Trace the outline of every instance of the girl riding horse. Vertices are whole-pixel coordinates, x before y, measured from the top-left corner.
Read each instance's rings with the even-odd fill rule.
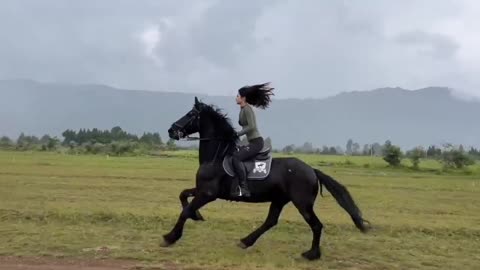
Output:
[[[255,113],[252,106],[264,109],[268,107],[271,101],[270,97],[274,88],[269,87],[269,83],[264,83],[251,86],[246,86],[239,89],[236,99],[236,103],[240,106],[239,123],[242,127],[241,131],[237,132],[238,136],[246,135],[249,144],[245,147],[241,147],[239,151],[235,152],[232,159],[233,166],[240,188],[233,191],[231,195],[236,197],[239,196],[250,197],[250,192],[247,183],[247,175],[245,167],[241,162],[252,158],[264,147],[264,140],[258,129],[256,119]]]

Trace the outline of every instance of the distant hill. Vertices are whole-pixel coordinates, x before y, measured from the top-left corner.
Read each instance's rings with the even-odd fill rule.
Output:
[[[367,91],[349,92],[323,99],[275,99],[270,108],[265,111],[257,110],[258,119],[262,135],[271,137],[274,148],[280,148],[288,144],[300,145],[307,141],[318,147],[325,145],[338,145],[344,148],[348,138],[361,144],[378,142],[382,143],[388,139],[395,143],[408,148],[419,145],[441,144],[447,142],[458,144],[480,146],[480,102],[469,102],[452,97],[448,89],[432,87],[413,91],[396,88],[386,88]],[[163,139],[167,138],[167,129],[171,124],[192,107],[195,94],[122,90],[100,85],[83,85],[47,84],[24,80],[0,81],[0,134],[6,135],[16,138],[20,132],[36,135],[50,134],[59,136],[66,129],[93,128],[109,129],[117,125],[130,132],[140,134],[144,132],[160,132]],[[217,105],[226,111],[237,129],[238,108],[233,97],[196,95],[206,102]]]

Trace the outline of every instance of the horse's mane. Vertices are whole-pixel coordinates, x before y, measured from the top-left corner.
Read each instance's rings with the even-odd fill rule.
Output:
[[[207,116],[215,123],[216,127],[216,133],[223,138],[228,141],[231,146],[235,146],[238,139],[238,136],[236,132],[231,123],[231,121],[227,114],[221,111],[223,110],[213,105],[202,104],[203,106],[202,111],[201,109],[201,114],[205,114]]]

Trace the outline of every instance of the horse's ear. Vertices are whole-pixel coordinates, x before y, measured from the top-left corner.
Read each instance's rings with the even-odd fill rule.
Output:
[[[195,105],[198,105],[199,103],[198,99],[195,95]]]

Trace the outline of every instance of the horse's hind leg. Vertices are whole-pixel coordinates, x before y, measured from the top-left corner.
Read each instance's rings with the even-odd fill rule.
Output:
[[[186,189],[181,192],[179,196],[180,202],[181,200],[182,209],[184,209],[189,205],[188,198],[191,197],[195,197],[197,192],[196,188],[192,188],[190,189]],[[196,221],[203,221],[205,220],[198,210],[197,210],[191,218]]]
[[[269,212],[267,217],[265,221],[261,226],[244,238],[240,240],[239,246],[242,248],[247,248],[255,244],[259,237],[267,231],[276,225],[278,222],[279,217],[283,208],[287,202],[272,202],[270,206]]]
[[[312,199],[304,199],[311,196],[307,196],[297,201],[293,201],[294,204],[307,223],[308,223],[313,233],[313,237],[311,249],[301,254],[303,257],[309,260],[319,259],[321,256],[320,242],[323,226],[323,225],[318,218],[315,213],[313,207],[315,197]]]

